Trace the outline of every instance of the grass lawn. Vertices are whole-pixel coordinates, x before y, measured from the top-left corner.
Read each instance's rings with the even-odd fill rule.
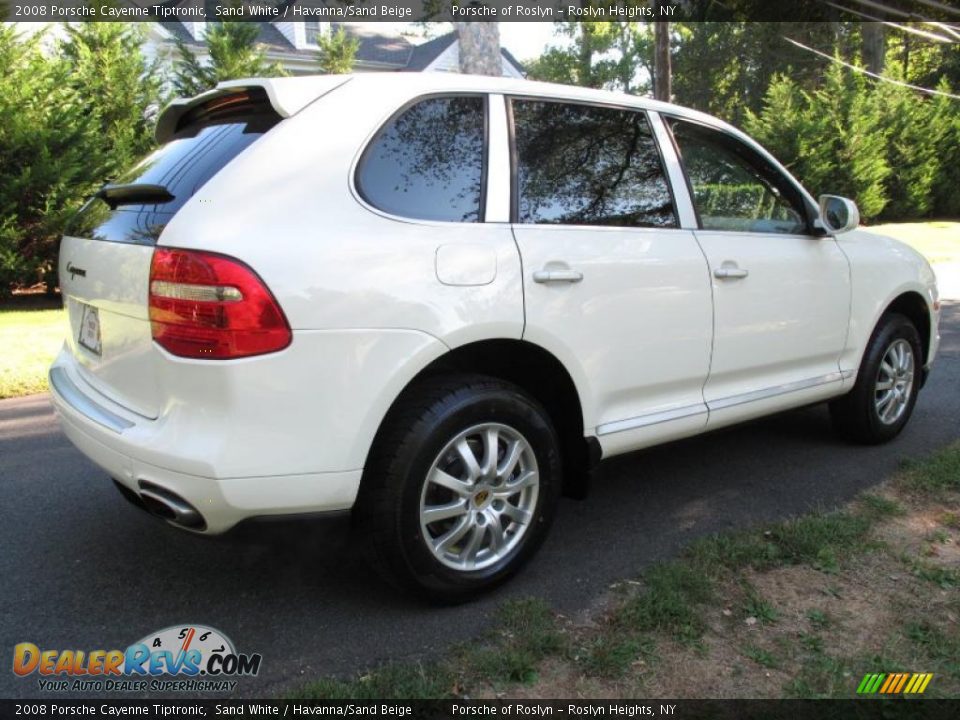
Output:
[[[47,371],[51,362],[63,343],[66,327],[64,310],[40,309],[11,310],[0,308],[0,388],[0,399],[47,391]]]
[[[538,598],[504,602],[490,627],[497,629],[428,663],[406,662],[374,668],[351,679],[318,678],[289,693],[294,699],[483,698],[855,698],[868,673],[933,673],[923,698],[960,698],[960,442],[927,459],[906,465],[897,476],[838,511],[805,515],[784,522],[710,536],[693,543],[678,558],[651,567],[640,577],[619,582],[585,614],[567,618]]]
[[[863,229],[893,237],[908,244],[926,257],[931,264],[941,262],[960,261],[960,222],[942,221],[931,221],[918,223],[893,223],[866,227]]]

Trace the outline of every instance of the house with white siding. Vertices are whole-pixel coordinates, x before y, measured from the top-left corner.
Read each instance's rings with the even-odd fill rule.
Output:
[[[349,36],[359,41],[354,72],[408,71],[419,72],[459,72],[459,39],[454,31],[416,45],[403,35],[383,31],[380,23],[339,23],[308,21],[257,22],[260,30],[258,40],[264,49],[268,60],[280,63],[290,74],[317,74],[317,38],[342,30]],[[157,21],[152,24],[147,36],[145,51],[148,56],[175,57],[177,39],[182,40],[201,60],[205,54],[204,37],[209,24],[202,21]],[[522,66],[505,47],[501,52],[503,75],[522,79],[525,75]]]

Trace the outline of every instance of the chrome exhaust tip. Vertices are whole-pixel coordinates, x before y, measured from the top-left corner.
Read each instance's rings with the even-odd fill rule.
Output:
[[[193,530],[201,531],[206,528],[206,523],[200,512],[187,501],[172,491],[149,482],[141,480],[139,484],[140,491],[139,496],[143,506],[149,513],[176,525]]]

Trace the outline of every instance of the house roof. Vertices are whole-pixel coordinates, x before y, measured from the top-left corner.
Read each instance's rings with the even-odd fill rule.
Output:
[[[447,34],[440,36],[414,47],[409,61],[404,68],[409,71],[421,71],[425,69],[443,53],[453,42],[456,34],[452,32]]]
[[[259,30],[257,42],[266,45],[271,48],[290,52],[294,52],[294,47],[275,26],[267,22],[256,23]],[[202,47],[203,43],[198,41],[189,33],[184,25],[178,21],[158,21],[158,23],[176,39],[180,40],[190,46]]]
[[[377,32],[375,28],[367,24],[331,23],[331,26],[335,31],[342,28],[347,35],[361,41],[355,58],[361,61],[383,63],[407,68],[415,47],[404,36],[386,35]]]
[[[343,29],[349,37],[356,39],[360,42],[356,56],[356,61],[393,66],[399,69],[406,67],[414,47],[405,37],[378,33],[376,29],[364,24],[338,23],[331,23],[332,29]],[[259,32],[257,41],[271,50],[291,54],[311,56],[317,52],[314,48],[296,48],[291,41],[270,22],[258,22]],[[159,24],[173,36],[191,46],[200,47],[204,44],[195,40],[180,21],[159,21]]]
[[[375,23],[330,23],[334,30],[343,29],[349,37],[360,40],[356,56],[358,62],[389,66],[402,70],[417,72],[424,70],[452,45],[456,38],[456,32],[451,32],[415,46],[404,36],[378,33]],[[271,50],[293,55],[313,56],[317,51],[312,48],[296,48],[285,35],[270,22],[260,22],[257,41]],[[180,21],[157,21],[160,25],[174,37],[191,46],[200,47],[204,44],[194,39]],[[505,48],[501,48],[501,53],[519,72],[524,73],[523,65]]]

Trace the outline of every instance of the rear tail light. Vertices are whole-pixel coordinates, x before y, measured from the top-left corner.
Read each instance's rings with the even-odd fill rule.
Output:
[[[272,294],[255,272],[242,262],[226,256],[200,251],[157,248],[152,258],[149,288],[149,312],[153,339],[167,351],[177,356],[210,359],[229,359],[263,354],[282,350],[290,344],[292,336],[289,324]]]

